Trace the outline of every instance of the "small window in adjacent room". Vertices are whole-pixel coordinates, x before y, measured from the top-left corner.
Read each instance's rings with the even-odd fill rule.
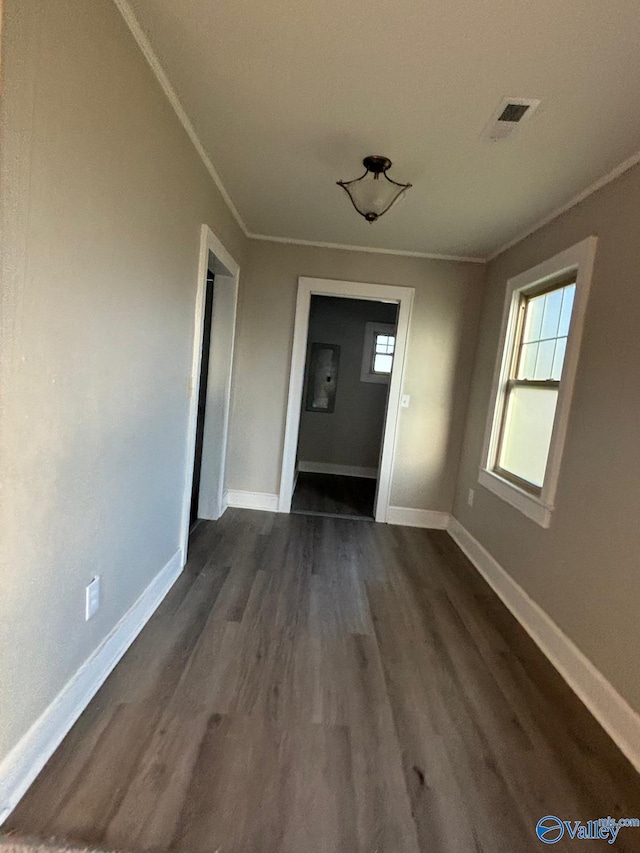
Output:
[[[395,335],[376,333],[374,339],[373,360],[371,372],[375,374],[390,374],[392,369],[395,344]]]
[[[503,327],[480,477],[480,483],[545,527],[550,524],[565,437],[582,327],[595,249],[595,238],[590,238],[537,267],[508,281]]]
[[[396,327],[392,324],[371,322],[366,324],[361,373],[361,381],[388,383],[392,370],[395,351],[396,333]]]

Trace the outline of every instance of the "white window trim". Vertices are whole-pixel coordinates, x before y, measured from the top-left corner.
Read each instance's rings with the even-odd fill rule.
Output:
[[[591,236],[538,265],[508,280],[498,353],[491,392],[490,403],[479,474],[479,483],[543,527],[549,528],[553,513],[563,451],[565,442],[589,291],[591,283],[597,240],[596,236]],[[510,356],[514,341],[521,293],[572,272],[576,272],[576,289],[554,424],[542,491],[539,497],[529,493],[497,474],[494,469],[505,397],[505,388],[510,366]]]
[[[379,383],[389,384],[391,374],[373,373],[371,369],[373,362],[373,353],[376,334],[392,335],[397,339],[397,329],[396,325],[392,323],[376,322],[366,322],[360,380],[364,382]],[[395,347],[394,349],[394,362],[395,360]]]

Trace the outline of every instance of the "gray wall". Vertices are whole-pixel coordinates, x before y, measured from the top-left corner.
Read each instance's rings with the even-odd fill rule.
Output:
[[[307,412],[303,399],[298,446],[298,459],[302,461],[326,463],[378,469],[389,384],[360,381],[366,323],[374,321],[395,324],[398,306],[370,301],[316,296],[312,297],[309,321],[309,342],[330,343],[340,345],[339,371],[334,413]]]
[[[640,168],[636,167],[490,263],[488,282],[455,505],[455,515],[574,642],[635,708],[640,710],[640,678],[637,659],[640,644],[640,384],[637,373],[640,366]],[[525,270],[594,233],[599,241],[554,515],[547,531],[477,484],[477,478],[507,278]],[[465,501],[469,487],[476,488],[474,507],[470,509]]]
[[[411,394],[411,408],[402,409],[391,496],[392,505],[444,511],[451,511],[484,282],[484,265],[251,241],[242,279],[235,365],[235,387],[230,439],[229,488],[275,494],[279,489],[298,276],[412,286],[416,291],[405,369],[404,393]]]
[[[246,243],[116,8],[111,0],[7,0],[4,11],[2,128],[3,246],[1,387],[2,413],[0,600],[0,674],[2,714],[0,758],[17,742],[178,549],[184,480],[188,403],[186,387],[191,364],[200,225],[206,221],[241,264]],[[89,623],[84,621],[84,587],[96,572],[103,577],[103,607]]]

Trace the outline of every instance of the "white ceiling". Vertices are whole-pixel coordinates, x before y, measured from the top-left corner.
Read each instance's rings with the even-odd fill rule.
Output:
[[[483,257],[526,230],[640,150],[640,4],[638,0],[398,0],[156,0],[129,0],[130,6],[249,232],[257,235],[423,253]],[[372,226],[358,216],[335,181],[360,175],[362,157],[375,152],[393,159],[392,178],[415,185],[399,205]],[[542,105],[509,142],[491,143],[480,136],[503,96],[541,98]]]

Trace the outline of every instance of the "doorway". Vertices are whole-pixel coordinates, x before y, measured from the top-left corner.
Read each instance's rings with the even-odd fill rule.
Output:
[[[217,520],[225,510],[225,482],[226,462],[239,275],[239,266],[210,229],[204,224],[201,230],[200,254],[195,309],[192,368],[188,382],[187,393],[190,401],[186,453],[181,546],[183,562],[186,562],[189,531],[197,519]]]
[[[373,519],[388,395],[393,368],[398,307],[396,303],[318,295],[312,295],[309,313],[307,351],[296,459],[296,472],[291,511],[295,513],[344,516],[354,519]]]
[[[189,524],[191,531],[198,520],[201,475],[207,395],[207,391],[213,312],[214,281],[215,277],[212,271],[207,267],[207,276],[203,328],[198,395],[196,427],[193,476]]]
[[[373,514],[376,521],[386,523],[389,509],[394,458],[399,418],[406,348],[414,290],[407,287],[299,277],[284,444],[279,501],[279,512],[291,512],[294,488],[302,473],[315,473],[300,471],[299,464],[298,449],[302,409],[306,402],[305,368],[312,343],[331,344],[331,341],[311,341],[309,337],[309,323],[312,298],[318,295],[352,300],[379,302],[394,305],[396,312],[396,332],[393,344],[393,366],[389,381],[386,411],[383,425]],[[325,346],[319,356],[323,368],[331,367],[326,376],[330,377],[332,368],[339,370],[331,360],[331,347]],[[321,389],[317,396],[322,406],[324,395]],[[328,393],[331,386],[330,380],[324,391]],[[336,388],[336,399],[339,392]]]

